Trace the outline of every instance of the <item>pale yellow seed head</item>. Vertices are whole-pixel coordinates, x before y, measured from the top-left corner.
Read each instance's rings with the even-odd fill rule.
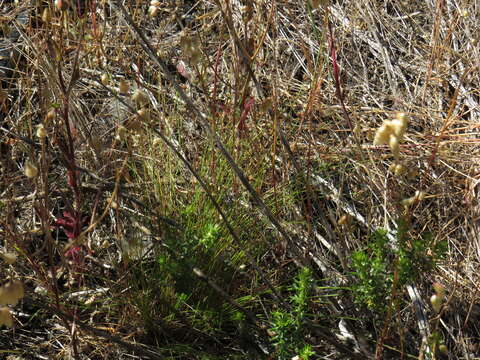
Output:
[[[159,8],[156,6],[150,6],[148,10],[148,13],[151,18],[152,16],[152,18],[157,16],[159,11]]]
[[[0,254],[0,255],[5,263],[9,265],[13,264],[16,260],[17,259],[17,255],[14,253],[7,252]]]
[[[13,281],[6,284],[0,288],[0,305],[11,305],[15,306],[18,302],[18,301],[24,297],[24,292],[23,285],[21,281]]]
[[[375,145],[381,145],[388,144],[391,133],[391,128],[387,125],[389,124],[385,123],[376,131],[373,143]]]
[[[13,318],[11,314],[10,309],[7,307],[4,307],[0,308],[0,326],[2,326],[4,325],[8,327],[12,327],[13,325]]]
[[[31,178],[35,178],[38,174],[38,168],[30,161],[26,163],[24,167],[24,172],[27,177],[33,179]]]
[[[400,140],[402,140],[406,130],[408,124],[405,113],[402,112],[398,112],[394,120],[391,120],[391,125],[395,134],[399,139]]]
[[[104,73],[104,74],[101,75],[101,83],[106,86],[108,85],[109,81],[109,77],[108,75]]]
[[[47,123],[47,124],[55,118],[56,112],[55,114],[55,109],[51,109],[47,114],[45,118],[45,123]]]
[[[43,139],[47,137],[47,132],[43,124],[40,124],[37,126],[36,135],[38,138]]]
[[[389,140],[389,146],[392,152],[396,159],[399,157],[399,153],[400,151],[398,137],[393,134],[391,134]]]
[[[342,215],[338,221],[338,224],[344,226],[342,225],[346,225],[350,224],[351,220],[351,217],[349,215],[345,214],[343,215]]]
[[[45,23],[50,23],[51,21],[51,13],[49,8],[47,7],[46,7],[43,12],[42,15],[42,21]]]

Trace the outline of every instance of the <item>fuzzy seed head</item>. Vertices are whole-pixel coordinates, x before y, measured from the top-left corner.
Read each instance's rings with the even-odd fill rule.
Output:
[[[17,257],[15,253],[5,252],[6,253],[1,253],[0,256],[6,264],[10,265],[14,263],[16,261]]]
[[[42,14],[42,21],[45,23],[49,24],[51,21],[51,13],[49,7],[45,8]]]
[[[38,138],[43,139],[47,137],[47,133],[45,128],[43,124],[40,124],[37,126],[36,135]]]
[[[122,79],[119,84],[119,92],[122,94],[127,94],[129,91],[129,87],[130,89],[128,82],[126,80]]]
[[[391,133],[391,128],[385,123],[376,131],[373,143],[375,145],[381,145],[388,144]]]
[[[349,215],[345,214],[344,215],[343,214],[339,220],[338,219],[338,224],[341,225],[348,225],[351,221],[351,217]]]
[[[157,16],[159,11],[159,8],[156,6],[150,6],[148,10],[148,13],[151,18],[152,16],[152,18]]]
[[[101,83],[106,86],[107,86],[109,82],[109,78],[107,74],[105,74],[105,73],[101,75]]]
[[[15,306],[18,302],[18,301],[24,297],[24,292],[23,285],[21,281],[13,281],[6,284],[0,288],[0,305],[11,305]]]
[[[38,168],[30,161],[25,164],[24,171],[25,175],[29,178],[35,178],[38,174]]]
[[[391,133],[389,140],[389,146],[392,152],[396,159],[399,157],[399,149],[400,151],[398,138],[396,135],[392,134]]]
[[[55,109],[51,109],[47,114],[45,118],[45,122],[47,123],[51,121],[55,118]]]
[[[13,325],[13,318],[11,314],[10,309],[7,307],[3,307],[1,308],[0,309],[0,326],[4,325],[8,327],[12,327]]]

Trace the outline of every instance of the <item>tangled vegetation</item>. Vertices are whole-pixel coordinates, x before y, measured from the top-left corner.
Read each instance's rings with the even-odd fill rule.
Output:
[[[5,359],[470,359],[480,357],[478,270],[480,259],[477,148],[480,90],[480,14],[477,3],[467,0],[385,1],[147,0],[37,0],[13,2],[0,0],[0,77],[0,352]]]

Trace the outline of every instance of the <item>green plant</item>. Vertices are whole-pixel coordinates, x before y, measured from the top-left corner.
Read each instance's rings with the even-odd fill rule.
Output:
[[[296,355],[302,359],[308,359],[314,354],[310,345],[305,342],[306,330],[303,323],[309,318],[307,313],[309,298],[310,300],[314,282],[312,272],[309,268],[304,267],[300,269],[298,274],[291,289],[293,293],[290,297],[291,308],[289,311],[281,310],[274,311],[272,314],[272,321],[270,330],[273,335],[272,341],[276,351],[277,359],[289,359]]]
[[[445,243],[441,242],[435,243],[431,234],[424,234],[420,239],[412,239],[408,236],[407,227],[403,221],[399,221],[395,247],[390,243],[387,230],[377,229],[371,236],[371,241],[366,249],[357,251],[352,254],[352,262],[354,282],[353,291],[356,302],[379,314],[383,314],[392,303],[392,295],[396,287],[397,291],[407,284],[412,283],[429,274],[435,267],[437,262],[445,253]],[[397,276],[396,282],[393,280]]]

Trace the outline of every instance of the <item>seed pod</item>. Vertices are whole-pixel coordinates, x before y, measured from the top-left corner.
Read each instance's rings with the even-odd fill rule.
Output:
[[[106,86],[107,86],[109,82],[109,78],[107,74],[105,74],[105,73],[101,75],[101,83]]]
[[[47,24],[50,24],[52,18],[51,17],[51,13],[49,7],[45,8],[42,14],[42,21]]]
[[[43,124],[40,124],[37,126],[36,135],[38,138],[43,139],[47,137],[47,133],[45,128]]]
[[[399,155],[399,142],[398,137],[392,134],[391,136],[390,134],[389,145],[389,146],[392,152],[396,159],[398,159]]]
[[[24,297],[24,293],[23,286],[22,282],[17,280],[18,281],[13,281],[6,284],[0,288],[0,305],[11,305],[15,306],[18,302],[18,301]]]
[[[9,253],[8,252],[0,254],[0,257],[2,257],[6,264],[10,265],[14,263],[16,261],[17,257],[15,253]]]
[[[11,314],[10,309],[7,307],[3,307],[1,308],[0,309],[0,326],[4,325],[8,327],[12,327],[13,325],[13,318]]]
[[[29,161],[25,164],[24,171],[25,175],[29,178],[35,178],[38,174],[38,169],[34,164]]]
[[[119,92],[122,94],[127,94],[129,91],[129,85],[127,81],[123,79],[121,79],[119,85]]]
[[[159,11],[159,8],[156,6],[150,6],[148,10],[148,13],[151,18],[152,16],[152,18],[157,16]]]
[[[45,123],[47,123],[47,124],[54,119],[56,114],[55,109],[51,109],[47,114],[45,118]]]

